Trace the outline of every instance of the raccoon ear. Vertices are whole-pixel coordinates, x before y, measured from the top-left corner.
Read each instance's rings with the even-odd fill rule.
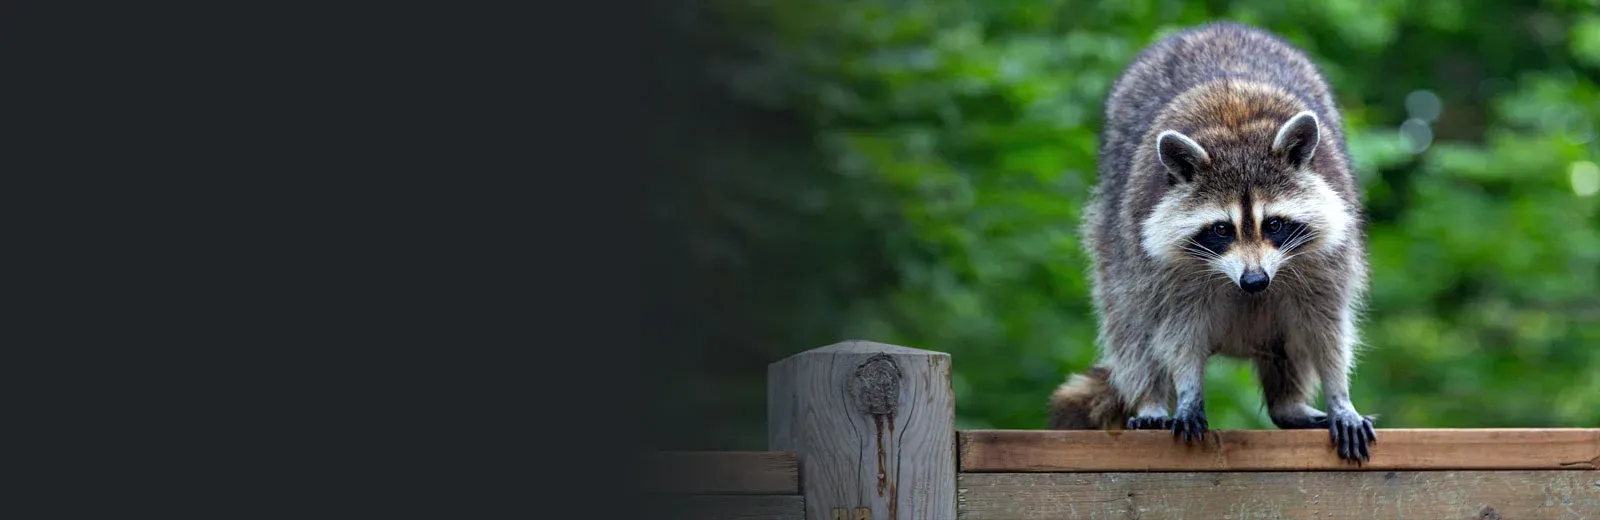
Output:
[[[1271,147],[1273,152],[1286,154],[1289,161],[1296,168],[1304,166],[1311,158],[1320,140],[1319,118],[1311,111],[1307,110],[1299,113],[1290,118],[1278,131]]]
[[[1157,151],[1159,160],[1169,173],[1169,181],[1173,184],[1193,182],[1196,171],[1202,166],[1209,162],[1209,157],[1204,148],[1190,138],[1183,134],[1172,130],[1167,130],[1160,133],[1157,138]]]

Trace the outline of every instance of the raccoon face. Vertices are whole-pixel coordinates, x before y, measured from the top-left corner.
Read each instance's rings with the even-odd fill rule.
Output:
[[[1300,256],[1330,249],[1345,241],[1352,218],[1343,201],[1322,178],[1308,168],[1319,139],[1318,119],[1308,110],[1291,117],[1280,126],[1268,145],[1264,137],[1254,152],[1235,142],[1228,158],[1218,158],[1185,134],[1169,130],[1157,135],[1155,151],[1169,178],[1170,188],[1144,223],[1142,244],[1148,254],[1163,263],[1197,261],[1230,280],[1246,293],[1261,293],[1288,263]]]
[[[1266,204],[1254,203],[1248,194],[1238,200],[1236,208],[1230,208],[1228,220],[1215,220],[1190,237],[1182,247],[1184,253],[1209,264],[1212,270],[1222,274],[1247,293],[1257,293],[1265,290],[1281,268],[1292,258],[1306,251],[1306,246],[1314,244],[1318,234],[1309,223],[1298,221],[1289,217],[1264,211]]]

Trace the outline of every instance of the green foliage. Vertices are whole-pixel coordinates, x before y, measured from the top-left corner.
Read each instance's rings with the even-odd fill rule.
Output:
[[[835,210],[861,217],[825,231],[846,234],[869,228],[876,240],[836,263],[876,263],[889,273],[877,293],[795,303],[795,323],[823,342],[783,345],[779,356],[851,336],[953,353],[960,428],[1041,428],[1046,395],[1069,373],[1083,370],[1095,360],[1095,325],[1077,220],[1095,176],[1103,97],[1116,76],[1145,45],[1172,31],[1209,20],[1232,19],[1270,28],[1309,51],[1335,84],[1369,211],[1373,291],[1362,333],[1366,347],[1353,382],[1356,405],[1389,427],[1600,426],[1600,196],[1576,194],[1588,162],[1600,162],[1600,16],[1591,0],[1521,4],[1483,1],[1253,0],[1230,2],[1135,1],[769,0],[716,4],[744,50],[717,78],[740,100],[800,120],[819,165],[806,182],[827,189]],[[1247,363],[1217,359],[1207,373],[1207,397],[1213,428],[1268,428],[1254,374]],[[849,309],[806,321],[801,306]],[[1427,98],[1430,92],[1443,108],[1436,114],[1412,114]],[[1415,116],[1427,135],[1402,135],[1401,124]],[[759,399],[749,415],[760,421]]]

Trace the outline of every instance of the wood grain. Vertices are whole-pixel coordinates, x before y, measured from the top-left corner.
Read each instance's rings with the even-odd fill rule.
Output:
[[[1600,429],[1379,429],[1369,462],[1359,466],[1341,461],[1332,448],[1329,433],[1324,430],[1225,430],[1208,432],[1204,443],[1187,446],[1163,431],[967,430],[959,432],[961,472],[1225,471],[1474,470],[1590,470],[1600,467]]]
[[[655,490],[672,493],[701,494],[783,494],[796,495],[800,493],[795,455],[791,452],[777,451],[670,451],[653,453],[650,461],[651,481]]]
[[[652,509],[659,512],[659,518],[674,520],[804,520],[804,500],[798,495],[664,495],[652,498]],[[603,503],[598,509],[605,510]]]
[[[1600,519],[1600,471],[1536,471],[1286,472],[1054,473],[963,473],[960,478],[960,517],[964,520],[1153,519],[1241,519],[1246,518],[1315,519]]]
[[[953,396],[949,354],[863,341],[849,341],[797,354],[768,366],[768,449],[796,452],[808,520],[830,520],[842,515],[880,520],[949,520],[955,517],[956,464]]]

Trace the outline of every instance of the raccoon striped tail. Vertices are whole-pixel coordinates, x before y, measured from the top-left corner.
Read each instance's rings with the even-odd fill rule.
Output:
[[[1049,404],[1049,429],[1062,430],[1119,430],[1124,428],[1129,415],[1115,391],[1108,382],[1111,370],[1102,366],[1095,366],[1084,374],[1074,374],[1052,393]]]

